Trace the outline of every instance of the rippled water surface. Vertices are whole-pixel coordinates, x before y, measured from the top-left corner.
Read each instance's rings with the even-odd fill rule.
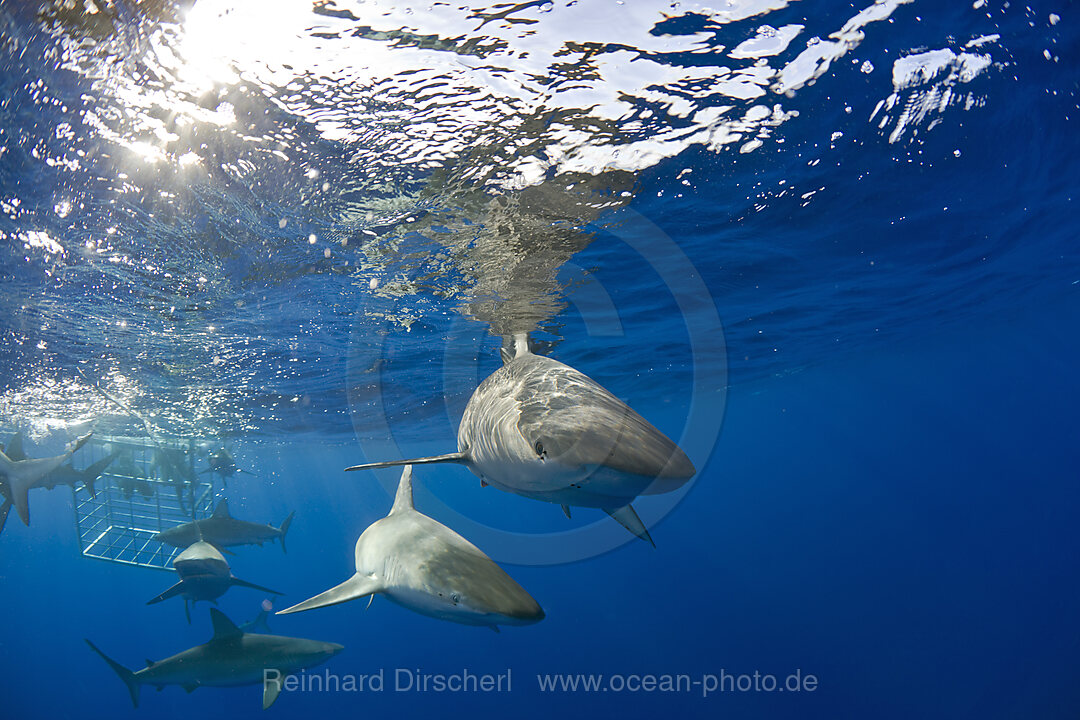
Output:
[[[447,2],[112,3],[81,1],[3,7],[0,234],[4,237],[3,352],[8,371],[0,408],[9,422],[44,426],[119,413],[88,385],[97,381],[170,432],[275,435],[300,429],[347,440],[373,375],[385,385],[385,342],[401,357],[392,367],[405,386],[455,396],[476,374],[439,366],[440,382],[427,379],[449,337],[465,336],[486,362],[498,341],[482,337],[531,330],[537,340],[564,343],[570,361],[595,346],[612,350],[590,360],[594,375],[615,374],[614,349],[658,345],[636,356],[638,372],[688,372],[686,334],[654,332],[674,305],[658,246],[636,251],[626,238],[672,237],[706,285],[726,332],[732,383],[791,371],[888,337],[915,337],[925,325],[955,323],[1072,282],[1075,253],[1056,227],[1071,203],[1073,145],[1064,129],[1044,129],[1075,114],[1076,72],[1066,53],[1075,40],[1068,14],[998,2],[933,3],[892,0],[865,4],[730,0],[711,5],[661,2],[537,2],[470,6]],[[624,335],[583,341],[579,320],[598,316],[574,290],[591,284],[617,299]],[[725,383],[721,360],[696,358],[715,385]]]
[[[273,602],[294,604],[350,576],[355,538],[391,506],[372,474],[341,471],[366,460],[450,452],[468,396],[498,366],[505,337],[529,332],[534,349],[587,372],[684,447],[699,472],[683,491],[636,501],[657,543],[653,550],[594,508],[560,509],[486,487],[460,466],[417,469],[417,506],[475,542],[535,596],[547,614],[542,624],[495,633],[420,617],[381,599],[271,620],[271,631],[341,642],[347,650],[325,666],[338,673],[513,672],[513,693],[288,693],[268,712],[287,717],[1076,717],[1079,662],[1076,411],[1080,273],[1076,215],[1080,158],[1080,11],[1071,0],[716,0],[710,3],[633,0],[438,1],[0,0],[0,440],[9,450],[21,430],[31,457],[43,457],[93,427],[95,453],[124,435],[150,446],[190,441],[197,468],[208,468],[210,447],[230,448],[240,469],[223,488],[237,517],[278,525],[295,510],[288,550],[247,548],[226,557],[239,577],[289,592]],[[132,669],[211,637],[203,603],[185,624],[179,600],[143,607],[171,581],[166,573],[80,557],[80,494],[34,488],[29,527],[12,512],[0,541],[3,717],[245,717],[259,714],[259,688],[144,691],[140,710],[131,710],[120,681],[81,642],[85,635]],[[818,679],[813,692],[542,692],[538,673],[734,675],[799,673]],[[239,587],[220,605],[237,623],[253,618],[263,597]],[[126,495],[175,502],[168,487],[156,496],[137,485]]]

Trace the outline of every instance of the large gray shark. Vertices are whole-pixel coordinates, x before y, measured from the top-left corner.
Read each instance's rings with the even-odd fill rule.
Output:
[[[173,562],[173,566],[181,580],[164,592],[147,602],[148,606],[176,596],[185,597],[185,613],[189,623],[191,622],[189,601],[193,603],[200,601],[214,601],[231,587],[236,586],[246,587],[277,595],[283,593],[236,578],[232,573],[229,565],[220,551],[208,542],[198,541],[183,551]]]
[[[63,454],[49,458],[12,460],[5,452],[0,452],[0,475],[5,476],[6,484],[5,505],[9,502],[13,504],[21,520],[28,526],[30,519],[28,500],[28,491],[32,488],[41,486],[46,477],[58,469],[80,448],[89,440],[92,434],[87,434],[68,445]],[[6,521],[6,511],[2,512]]]
[[[515,335],[513,347],[503,349],[504,366],[485,379],[470,398],[458,430],[456,453],[397,461],[367,463],[346,468],[350,471],[420,463],[456,463],[464,465],[484,482],[508,492],[561,505],[569,518],[569,505],[601,508],[640,538],[652,543],[650,535],[630,504],[640,494],[659,494],[677,489],[697,472],[692,462],[676,444],[618,398],[583,373],[556,360],[531,353],[526,335]]]
[[[321,664],[344,649],[342,645],[312,640],[243,632],[221,612],[212,608],[210,613],[215,633],[210,641],[158,662],[148,662],[147,667],[133,672],[108,657],[87,638],[86,643],[108,663],[128,688],[133,704],[138,707],[140,685],[150,685],[160,689],[169,685],[179,685],[190,693],[199,687],[228,687],[263,683],[263,709],[269,708],[277,698],[285,678],[296,671]]]
[[[202,539],[219,548],[239,545],[252,544],[260,545],[280,539],[283,551],[286,552],[285,538],[294,516],[295,512],[290,513],[279,527],[239,520],[232,517],[228,509],[227,500],[221,500],[210,518],[188,522],[158,533],[152,539],[178,547],[186,547]]]
[[[498,625],[523,625],[537,622],[544,618],[543,609],[525,590],[478,548],[449,528],[416,510],[413,504],[411,466],[406,466],[401,477],[393,506],[388,516],[375,522],[362,533],[355,546],[355,574],[343,583],[321,594],[278,613],[287,614],[341,603],[380,592],[396,603],[421,614],[468,625],[488,626],[498,631]]]

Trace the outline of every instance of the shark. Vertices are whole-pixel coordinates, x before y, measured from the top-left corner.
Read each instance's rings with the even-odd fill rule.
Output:
[[[59,468],[80,448],[90,439],[92,433],[88,433],[69,444],[61,455],[38,459],[14,459],[0,451],[0,474],[6,478],[6,490],[3,494],[5,499],[5,507],[9,503],[14,506],[20,518],[25,525],[29,525],[30,517],[28,499],[28,491],[32,488],[42,486],[47,477]],[[6,522],[6,510],[0,509]],[[20,441],[17,454],[22,454]]]
[[[69,463],[62,466],[52,473],[44,478],[39,486],[50,490],[61,484],[71,485],[73,489],[79,482],[84,485],[92,498],[96,498],[95,482],[121,453],[117,450],[82,470],[77,470]]]
[[[345,649],[339,644],[299,638],[244,632],[219,610],[211,607],[210,614],[214,635],[209,641],[157,662],[147,661],[147,667],[134,672],[114,661],[89,640],[84,640],[113,670],[127,686],[134,706],[138,707],[140,686],[147,685],[161,689],[166,686],[177,685],[190,692],[200,687],[229,687],[256,684],[263,684],[263,710],[269,708],[279,696],[285,678],[297,671],[320,665]]]
[[[412,464],[449,463],[462,464],[479,477],[482,483],[518,495],[560,505],[569,518],[571,505],[602,509],[636,536],[656,546],[631,504],[638,496],[675,491],[696,474],[696,468],[683,451],[669,438],[613,394],[585,374],[557,360],[532,353],[525,334],[517,334],[502,349],[503,366],[481,382],[468,401],[458,429],[457,452],[435,456],[360,464],[345,469],[351,471]]]
[[[237,466],[234,458],[227,448],[222,447],[208,455],[208,467],[202,473],[215,472],[222,478],[223,483],[234,476],[239,473],[250,475],[255,475],[247,470],[242,469]]]
[[[525,625],[541,621],[546,616],[537,601],[482,551],[451,529],[416,510],[413,503],[412,466],[406,466],[402,473],[393,505],[388,515],[366,528],[355,544],[355,574],[344,582],[318,595],[277,613],[283,615],[337,604],[379,593],[406,608],[427,616],[468,625],[487,626],[498,632],[498,625]]]
[[[189,602],[214,601],[233,586],[247,587],[276,595],[283,594],[277,591],[239,579],[232,574],[229,565],[220,551],[209,543],[200,540],[184,550],[173,562],[173,567],[180,579],[177,583],[147,602],[147,605],[155,604],[176,596],[182,596],[185,601],[185,613],[189,624],[191,619]]]
[[[287,552],[285,538],[296,512],[291,512],[279,527],[245,521],[233,518],[229,512],[227,500],[221,500],[210,518],[188,522],[158,533],[153,539],[177,547],[186,547],[202,539],[219,548],[239,545],[252,544],[260,545],[280,539],[283,552]]]
[[[185,498],[185,490],[190,494],[191,488],[195,481],[195,475],[183,452],[177,449],[168,447],[158,441],[151,464],[151,468],[163,481],[172,483],[177,500],[182,509],[186,511]]]

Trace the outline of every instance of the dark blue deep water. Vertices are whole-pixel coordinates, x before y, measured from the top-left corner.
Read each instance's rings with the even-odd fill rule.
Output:
[[[454,451],[457,424],[475,384],[498,367],[501,336],[529,331],[534,348],[594,377],[681,445],[699,470],[684,492],[638,500],[657,549],[635,539],[598,510],[576,508],[570,521],[555,506],[498,491],[456,465],[417,468],[416,506],[468,538],[502,565],[546,610],[542,623],[495,632],[419,616],[382,598],[270,619],[273,633],[338,642],[347,649],[311,673],[385,677],[381,692],[284,692],[266,717],[436,717],[1075,718],[1080,711],[1080,422],[1080,221],[1080,9],[1073,1],[719,0],[715,3],[590,0],[516,3],[59,0],[43,3],[2,0],[0,13],[0,442],[22,433],[30,457],[52,456],[90,427],[98,439],[163,437],[229,448],[242,469],[222,490],[235,516],[276,525],[295,509],[287,546],[240,547],[228,559],[236,576],[286,591],[278,610],[347,579],[358,534],[388,511],[397,471],[343,473],[351,463]],[[142,690],[139,709],[83,637],[132,670],[210,639],[206,603],[186,623],[179,600],[144,605],[176,579],[171,573],[82,557],[74,519],[78,497],[64,488],[30,490],[31,525],[11,513],[0,537],[0,672],[4,718],[228,718],[260,716],[261,687]],[[509,692],[395,690],[397,676],[511,673]],[[254,618],[264,594],[234,587],[218,603],[237,623]]]

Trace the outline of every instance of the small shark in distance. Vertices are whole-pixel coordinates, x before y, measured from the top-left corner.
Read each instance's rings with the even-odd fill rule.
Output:
[[[108,664],[127,686],[134,706],[138,707],[140,686],[145,685],[161,688],[177,684],[190,693],[200,687],[229,687],[256,684],[263,684],[263,710],[269,708],[277,699],[285,679],[291,674],[323,663],[344,649],[342,645],[314,640],[244,632],[217,609],[211,608],[210,613],[214,634],[210,641],[157,662],[147,661],[146,668],[133,672],[110,658],[87,638],[86,643]]]
[[[254,474],[237,466],[235,460],[230,452],[223,447],[211,453],[208,457],[208,467],[202,473],[214,472],[218,474],[224,483],[239,473],[250,475]]]
[[[155,535],[153,539],[177,547],[186,547],[202,539],[219,548],[250,544],[260,545],[280,539],[283,550],[286,553],[285,537],[296,512],[291,512],[279,527],[245,521],[233,518],[230,514],[226,500],[221,500],[209,518],[186,523],[170,528]]]

